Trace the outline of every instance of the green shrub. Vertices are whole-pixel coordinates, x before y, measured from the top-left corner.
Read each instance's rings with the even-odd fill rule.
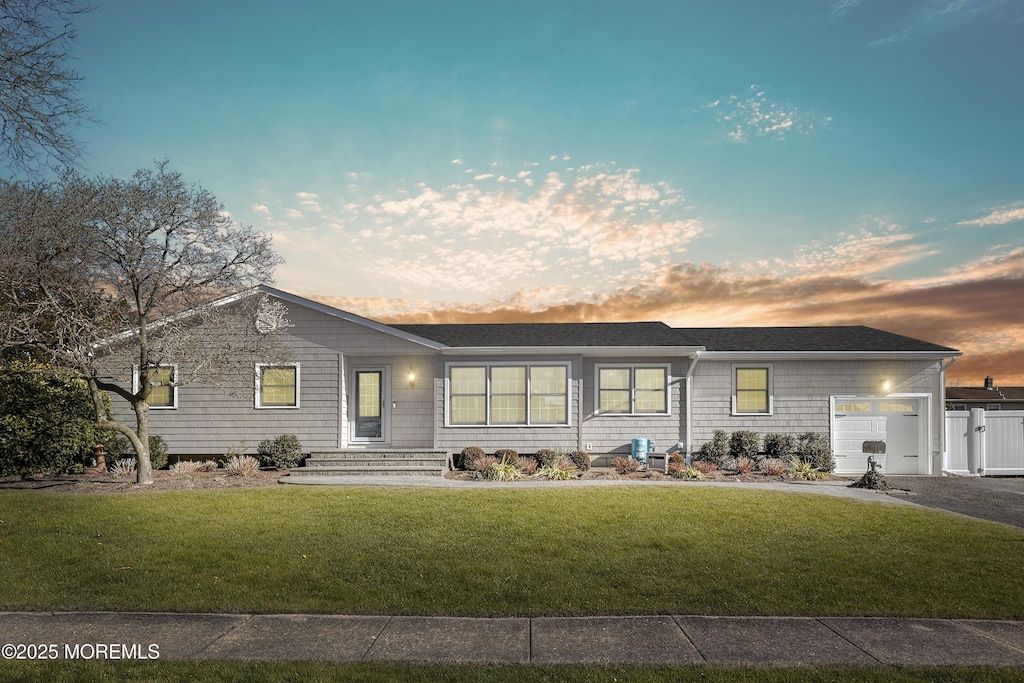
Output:
[[[272,440],[268,439],[260,442],[257,449],[257,456],[261,465],[267,467],[273,467],[279,470],[292,468],[298,466],[302,459],[302,448],[299,439],[293,434],[282,434]]]
[[[788,460],[795,454],[797,445],[796,439],[793,434],[770,433],[764,435],[764,450],[766,457]]]
[[[83,381],[56,376],[47,366],[24,362],[14,362],[0,366],[0,476],[66,473],[92,453],[97,440],[94,408],[88,387]]]
[[[98,442],[104,445],[107,463],[111,463],[129,457],[138,459],[135,451],[130,441],[118,432],[111,430],[101,430]],[[160,469],[168,464],[168,447],[163,438],[157,435],[150,435],[149,440],[150,460],[153,469]]]
[[[724,468],[729,460],[729,439],[727,433],[723,430],[714,430],[712,441],[704,443],[695,454],[692,459],[711,463],[720,468]]]
[[[748,458],[755,461],[758,460],[759,446],[759,437],[756,432],[744,430],[739,430],[732,433],[729,439],[729,453],[734,458]]]
[[[518,452],[509,448],[503,448],[495,451],[494,456],[499,459],[514,465],[518,463]]]
[[[835,463],[828,435],[819,433],[809,432],[798,435],[797,453],[801,461],[810,463],[817,470],[828,473],[834,471]]]
[[[547,467],[554,464],[559,456],[556,450],[545,448],[537,451],[532,457],[537,461],[539,467]]]
[[[462,469],[474,471],[476,470],[475,464],[478,459],[483,458],[486,454],[482,448],[475,446],[468,446],[461,451],[459,465]]]
[[[588,471],[591,467],[591,459],[589,453],[583,450],[573,450],[567,456],[577,470],[581,472]]]

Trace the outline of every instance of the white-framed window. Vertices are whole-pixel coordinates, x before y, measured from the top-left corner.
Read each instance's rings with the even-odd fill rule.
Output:
[[[150,379],[152,386],[147,402],[151,409],[176,409],[178,405],[178,389],[174,384],[178,377],[178,366],[174,364],[166,364],[151,369]],[[137,365],[133,369],[133,393],[137,393],[141,388],[141,375]]]
[[[1001,404],[993,403],[988,403],[990,404],[986,404],[986,411],[997,411],[1001,410]]]
[[[732,370],[732,415],[771,415],[773,411],[773,369],[771,365],[733,365]]]
[[[544,363],[512,362],[470,363],[448,363],[446,367],[447,425],[460,427],[477,426],[569,426],[570,363]]]
[[[259,409],[276,408],[300,408],[300,367],[298,363],[284,365],[256,364],[255,408]]]
[[[668,365],[658,364],[644,365],[602,364],[595,367],[595,404],[597,413],[607,415],[666,415],[670,413],[668,389],[670,381],[670,369]]]

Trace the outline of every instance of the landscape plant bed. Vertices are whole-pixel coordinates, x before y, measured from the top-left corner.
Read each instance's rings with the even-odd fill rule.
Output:
[[[0,490],[0,610],[80,610],[489,616],[554,616],[634,614],[692,614],[793,616],[893,616],[1024,619],[1024,598],[1019,589],[1019,568],[1024,565],[1024,530],[925,509],[754,488],[710,486],[633,486],[459,488],[266,486],[261,488],[80,495],[24,490]]]
[[[620,480],[643,481],[660,481],[677,482],[681,484],[698,484],[703,482],[690,480],[680,480],[657,470],[639,471],[625,474],[621,474],[612,467],[592,467],[589,471],[574,474],[571,480]],[[725,470],[717,470],[705,475],[708,482],[726,482],[777,483],[788,480],[778,476],[768,476],[753,471],[744,474]],[[475,472],[460,470],[456,470],[446,473],[446,478],[465,481],[486,481]],[[530,477],[526,477],[508,483],[536,482],[546,480]],[[553,481],[549,483],[555,484],[559,481]]]
[[[154,470],[152,484],[143,486],[136,485],[134,476],[120,477],[110,473],[105,475],[85,474],[39,475],[26,478],[14,477],[0,478],[0,489],[28,489],[64,493],[107,493],[213,489],[229,489],[262,487],[276,485],[284,472],[271,470],[261,471],[250,477],[228,475],[222,468],[211,472],[193,472],[186,474],[176,474],[169,470]]]

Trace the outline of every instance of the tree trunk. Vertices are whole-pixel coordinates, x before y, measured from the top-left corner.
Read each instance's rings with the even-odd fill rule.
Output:
[[[137,484],[142,485],[149,485],[153,483],[152,464],[149,451],[149,408],[148,403],[141,401],[132,401],[137,420],[137,427],[136,431],[139,443],[135,446],[138,455],[137,470]]]

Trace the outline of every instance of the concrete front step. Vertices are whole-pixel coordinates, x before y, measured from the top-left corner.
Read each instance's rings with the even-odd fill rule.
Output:
[[[443,476],[448,468],[436,464],[429,466],[413,466],[401,465],[379,466],[352,466],[297,468],[290,470],[288,477],[321,477],[370,476]]]
[[[429,449],[368,449],[346,449],[328,452],[316,452],[307,457],[304,467],[292,469],[289,476],[298,478],[313,477],[382,476],[441,476],[450,469],[452,454],[448,451]]]

